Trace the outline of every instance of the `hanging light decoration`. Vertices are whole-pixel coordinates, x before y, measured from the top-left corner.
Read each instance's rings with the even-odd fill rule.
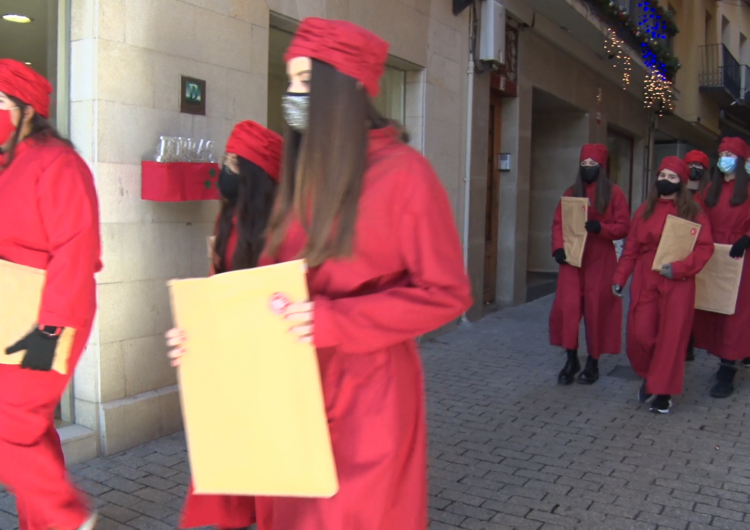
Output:
[[[627,90],[631,80],[632,62],[630,55],[625,44],[610,27],[607,36],[604,46],[605,51],[609,59],[613,61],[613,68],[620,68],[622,71],[623,90]]]
[[[674,104],[672,86],[672,82],[667,79],[662,72],[657,69],[652,69],[650,75],[647,76],[645,82],[644,104],[645,108],[657,111],[660,117],[674,110]]]

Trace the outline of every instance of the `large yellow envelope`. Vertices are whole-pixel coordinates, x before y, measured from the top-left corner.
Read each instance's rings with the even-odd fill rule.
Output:
[[[686,259],[693,250],[701,229],[702,225],[668,214],[651,270],[659,271],[663,265],[669,264]]]
[[[589,199],[585,198],[563,197],[561,201],[562,224],[564,247],[567,263],[575,267],[581,267],[588,233],[585,228],[588,217]]]
[[[11,365],[21,365],[26,352],[22,351],[11,355],[6,355],[5,350],[27,335],[37,326],[46,275],[46,271],[21,265],[6,261],[0,260],[0,364]],[[62,374],[68,374],[68,362],[75,334],[75,330],[71,328],[65,328],[58,342],[52,369]],[[57,323],[44,323],[52,326]]]
[[[196,493],[296,497],[331,497],[338,492],[338,482],[331,444],[316,353],[312,346],[300,343],[288,330],[290,326],[278,313],[285,300],[292,302],[308,300],[304,261],[294,262],[226,273],[203,279],[176,280],[169,283],[175,324],[186,331],[188,352],[179,370],[182,404],[194,486]]]
[[[715,249],[711,259],[696,277],[696,295],[695,308],[703,310],[732,316],[735,312],[745,257],[737,259],[731,257],[729,253],[732,246],[725,244],[715,244]]]

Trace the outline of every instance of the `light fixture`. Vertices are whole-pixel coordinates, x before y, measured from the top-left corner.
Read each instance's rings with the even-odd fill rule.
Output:
[[[13,13],[9,13],[2,16],[4,20],[11,22],[24,24],[32,22],[31,18],[27,16]]]
[[[33,63],[26,61],[28,62],[23,63],[26,65],[31,66],[32,64]]]

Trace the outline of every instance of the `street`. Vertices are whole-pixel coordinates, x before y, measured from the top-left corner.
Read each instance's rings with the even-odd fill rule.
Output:
[[[708,391],[717,362],[701,350],[687,367],[684,394],[676,397],[671,416],[654,415],[635,400],[639,385],[624,355],[602,359],[600,380],[593,386],[557,387],[556,376],[564,362],[563,353],[548,345],[547,320],[553,298],[549,297],[493,314],[468,329],[462,329],[423,346],[428,392],[430,447],[430,530],[466,530],[588,528],[617,529],[750,529],[750,449],[748,412],[750,401],[750,382],[743,372],[737,378],[738,393],[723,402],[708,397]],[[82,489],[97,500],[102,518],[97,530],[174,530],[189,480],[187,457],[182,433],[135,448],[123,454],[98,459],[71,469]],[[12,496],[0,493],[0,528],[7,530],[17,528]]]

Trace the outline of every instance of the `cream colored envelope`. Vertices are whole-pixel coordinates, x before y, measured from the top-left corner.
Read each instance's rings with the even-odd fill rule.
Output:
[[[668,215],[665,224],[651,270],[659,271],[663,265],[669,264],[683,260],[687,258],[693,250],[702,227],[700,224],[685,220],[672,215]]]
[[[737,259],[730,257],[729,253],[732,246],[725,244],[715,244],[715,249],[711,259],[696,277],[696,295],[695,308],[706,311],[729,315],[733,315],[735,312],[744,262],[744,257]]]
[[[562,224],[564,247],[566,257],[566,261],[569,265],[581,268],[588,233],[585,228],[588,217],[589,202],[588,198],[562,197],[561,202]]]
[[[5,350],[27,335],[37,326],[46,275],[46,271],[0,260],[0,364],[11,365],[20,365],[26,352],[22,351],[11,355],[6,355]],[[76,330],[66,327],[59,339],[52,369],[62,374],[68,374],[68,363]],[[50,325],[55,325],[55,323],[44,323]]]
[[[316,351],[311,345],[301,343],[289,332],[290,324],[279,315],[286,303],[306,301],[308,296],[304,261],[230,272],[203,279],[176,280],[169,282],[175,325],[187,332],[187,352],[179,370],[182,404],[195,491],[201,494],[218,494],[328,498],[338,493],[338,482],[328,428]]]

